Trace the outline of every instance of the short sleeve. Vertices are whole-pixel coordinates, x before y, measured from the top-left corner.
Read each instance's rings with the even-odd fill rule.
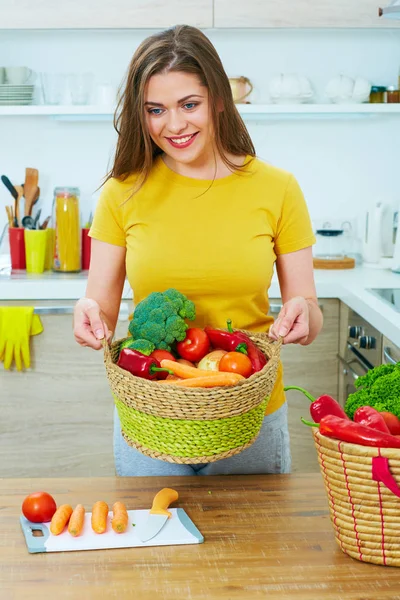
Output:
[[[118,182],[109,179],[104,186],[98,201],[95,211],[92,225],[89,234],[90,237],[110,244],[125,247],[126,245],[126,237],[123,225],[123,218],[122,199],[120,202],[120,195],[117,188]]]
[[[280,217],[277,224],[277,229],[275,239],[275,253],[278,255],[297,251],[313,245],[316,241],[313,230],[308,210],[303,193],[296,179],[291,175],[289,179],[284,198]]]

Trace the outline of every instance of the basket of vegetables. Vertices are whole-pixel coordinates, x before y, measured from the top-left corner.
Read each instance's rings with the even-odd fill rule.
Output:
[[[228,329],[190,328],[187,322],[195,318],[195,305],[176,289],[151,294],[137,305],[129,325],[129,337],[105,345],[104,360],[108,379],[121,423],[122,434],[127,443],[147,456],[174,463],[194,464],[211,462],[237,454],[252,444],[259,434],[269,397],[275,382],[279,362],[281,341],[273,342],[264,334],[233,330],[228,321]]]
[[[314,422],[302,421],[314,427],[314,441],[329,503],[330,515],[336,539],[343,552],[360,561],[390,566],[400,566],[400,362],[395,365],[382,365],[370,370],[356,381],[357,391],[349,396],[343,409],[335,399],[325,395],[315,399],[299,387],[311,400],[310,412]]]

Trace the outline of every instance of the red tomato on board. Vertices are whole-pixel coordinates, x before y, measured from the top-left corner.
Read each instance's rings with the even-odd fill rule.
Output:
[[[243,353],[239,352],[229,352],[223,355],[219,363],[219,371],[221,371],[237,373],[247,378],[251,375],[252,371],[252,365],[251,361],[248,356]]]
[[[54,498],[49,494],[45,492],[36,492],[27,496],[24,500],[22,506],[22,513],[29,521],[37,523],[42,522],[47,522],[51,520],[57,508]]]
[[[208,337],[204,330],[200,328],[188,328],[186,332],[186,336],[185,340],[178,342],[176,347],[179,354],[183,359],[190,361],[194,363],[201,360],[208,352],[210,347],[210,342]]]
[[[165,350],[161,349],[155,349],[150,355],[150,357],[154,358],[159,361],[160,364],[162,360],[167,359],[167,360],[176,361],[176,358],[169,352]],[[159,380],[163,380],[167,378],[169,375],[169,373],[165,371],[166,372],[157,372],[156,378]]]

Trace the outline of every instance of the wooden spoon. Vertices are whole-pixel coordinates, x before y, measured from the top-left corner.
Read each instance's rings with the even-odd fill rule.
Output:
[[[37,200],[39,196],[38,179],[39,175],[37,169],[30,168],[26,168],[25,182],[24,185],[25,208],[24,212],[25,216],[31,216],[32,210],[34,204]]]

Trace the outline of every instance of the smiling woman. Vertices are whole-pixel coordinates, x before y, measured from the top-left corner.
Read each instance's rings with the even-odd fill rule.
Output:
[[[299,185],[293,176],[256,158],[254,146],[234,103],[230,83],[215,48],[202,32],[190,26],[178,26],[147,38],[137,49],[129,66],[115,120],[118,137],[114,163],[106,179],[90,233],[92,240],[91,261],[86,296],[76,304],[74,331],[78,343],[99,349],[103,337],[114,331],[125,277],[129,279],[136,305],[152,292],[175,288],[196,304],[196,321],[191,324],[194,328],[225,327],[228,318],[236,328],[269,333],[271,337],[283,336],[285,343],[310,344],[323,326],[314,286],[311,246],[315,241],[305,201]],[[286,405],[280,368],[260,434],[255,443],[240,454],[207,465],[171,464],[144,456],[124,441],[117,413],[115,417],[114,447],[116,468],[119,475],[191,475],[286,472],[290,471],[290,455]],[[283,308],[274,325],[270,316],[268,294],[275,262],[280,282]]]

